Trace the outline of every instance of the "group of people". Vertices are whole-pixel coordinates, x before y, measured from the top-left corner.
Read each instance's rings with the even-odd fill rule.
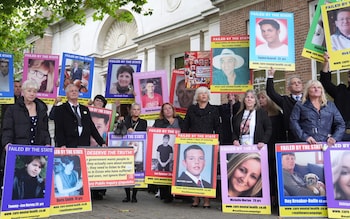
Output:
[[[153,127],[164,128],[178,128],[184,133],[199,133],[220,134],[220,145],[256,145],[259,149],[267,145],[269,160],[275,161],[274,144],[278,142],[306,142],[312,144],[319,142],[325,142],[329,145],[333,145],[338,141],[349,139],[350,119],[348,104],[341,102],[343,98],[349,96],[349,89],[344,85],[337,85],[332,84],[327,61],[329,57],[326,52],[324,67],[321,73],[320,82],[316,80],[311,80],[307,82],[304,90],[302,82],[299,77],[291,77],[288,81],[288,88],[291,95],[280,95],[274,90],[273,77],[275,72],[272,68],[268,72],[266,91],[256,92],[252,90],[245,92],[241,102],[238,95],[228,94],[228,104],[216,106],[210,104],[210,90],[205,87],[200,87],[195,90],[192,104],[188,108],[184,119],[177,115],[174,106],[169,103],[162,103],[159,118],[155,120]],[[16,103],[8,107],[2,120],[2,145],[5,153],[9,144],[36,145],[44,145],[51,146],[51,139],[48,129],[47,105],[35,96],[41,86],[32,80],[27,80],[22,85],[22,95],[16,99]],[[54,106],[49,117],[55,121],[55,145],[59,147],[74,147],[91,145],[91,136],[95,141],[97,145],[106,146],[105,140],[93,122],[91,114],[87,107],[78,103],[79,97],[79,87],[71,83],[66,89],[67,102],[59,106]],[[258,153],[234,154],[227,156],[228,196],[261,197],[262,184],[261,179],[261,159]],[[186,169],[177,180],[177,185],[196,186],[207,188],[214,182],[209,182],[201,176],[205,162],[205,152],[200,145],[190,145],[184,152],[182,164]],[[56,178],[57,194],[64,195],[81,191],[81,179],[78,172],[74,170],[74,161],[62,157],[59,163],[63,168],[58,172]],[[285,195],[290,195],[315,194],[304,193],[305,183],[295,170],[295,153],[282,154],[282,163]],[[147,121],[140,118],[141,110],[141,104],[133,103],[128,115],[118,117],[125,122],[127,132],[142,131],[147,131]],[[163,135],[163,144],[157,148],[158,159],[158,170],[163,171],[169,171],[173,152],[172,146],[168,145],[169,135]],[[276,198],[276,169],[275,162],[269,162],[271,191],[272,198]],[[172,202],[171,186],[160,186],[160,196],[166,202]],[[137,202],[137,189],[133,189],[125,188],[126,196],[123,202]],[[98,95],[94,100],[93,104],[97,107],[105,107],[107,102],[102,95]],[[37,169],[35,177],[27,171],[29,176],[19,180],[35,179],[39,188],[42,182]],[[336,172],[340,188],[345,175],[343,170]],[[194,197],[192,207],[198,207],[200,203],[200,197]],[[210,198],[204,198],[203,207],[210,208]],[[326,100],[326,90],[334,99],[334,103]],[[96,190],[99,198],[104,194],[106,190]],[[344,190],[339,196],[350,197]],[[64,183],[64,179],[70,178],[71,183]],[[33,194],[44,195],[44,191]],[[39,164],[39,169],[46,164]],[[71,190],[66,186],[71,185]]]

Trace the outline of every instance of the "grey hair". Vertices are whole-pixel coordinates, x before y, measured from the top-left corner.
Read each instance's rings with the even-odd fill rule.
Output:
[[[287,82],[287,86],[290,87],[291,85],[291,83],[292,79],[296,78],[302,81],[302,80],[299,76],[295,75],[291,75],[293,76],[288,77]]]
[[[39,85],[35,82],[37,81],[30,80],[26,80],[22,85],[22,90],[24,90],[28,89],[33,88],[36,90],[40,89],[39,88]]]
[[[203,86],[199,87],[198,87],[195,92],[195,94],[193,100],[193,104],[197,104],[198,95],[201,93],[207,93],[208,95],[208,102],[210,99],[210,94],[211,94],[209,89],[207,87]]]
[[[68,93],[70,88],[73,87],[73,86],[78,88],[79,90],[79,87],[74,84],[70,84],[66,86],[68,87],[65,88],[65,92]]]

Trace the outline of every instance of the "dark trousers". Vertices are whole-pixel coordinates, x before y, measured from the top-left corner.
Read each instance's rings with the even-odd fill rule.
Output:
[[[126,197],[129,201],[130,200],[131,190],[130,188],[125,188]],[[135,188],[132,188],[132,199],[136,199],[137,191],[139,191]]]

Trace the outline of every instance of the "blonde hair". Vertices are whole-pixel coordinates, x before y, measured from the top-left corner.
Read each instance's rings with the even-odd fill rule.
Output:
[[[270,116],[274,116],[278,115],[281,111],[280,107],[273,101],[271,99],[267,94],[265,90],[261,90],[261,91],[257,93],[258,100],[260,96],[264,96],[266,98],[267,102],[267,106],[263,108],[267,111],[269,117]],[[260,107],[262,107],[261,104]]]
[[[232,189],[231,181],[231,177],[233,176],[236,169],[245,161],[253,159],[261,163],[261,157],[259,153],[241,153],[231,156],[231,157],[227,164],[227,175],[228,185],[229,189]],[[240,197],[255,197],[259,196],[262,189],[262,180],[261,173],[259,178],[253,187],[245,191],[240,194]]]
[[[304,94],[302,98],[302,103],[305,103],[309,98],[309,92],[308,92],[311,86],[314,86],[321,87],[321,96],[319,100],[319,101],[322,107],[323,106],[327,105],[327,99],[326,97],[324,88],[321,83],[317,80],[309,80],[306,84],[304,90]]]

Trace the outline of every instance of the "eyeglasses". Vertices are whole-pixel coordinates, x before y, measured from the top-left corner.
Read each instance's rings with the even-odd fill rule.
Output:
[[[48,75],[43,73],[43,72],[36,70],[32,70],[28,73],[34,74],[40,79],[41,79],[45,76],[46,76]]]

